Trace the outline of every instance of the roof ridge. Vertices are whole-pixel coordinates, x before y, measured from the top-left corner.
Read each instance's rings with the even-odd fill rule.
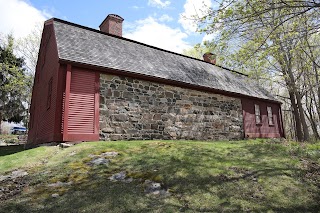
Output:
[[[226,70],[232,72],[248,77],[248,75],[222,66],[220,65],[212,64],[208,62],[189,56],[174,52],[150,45],[140,42],[134,40],[119,36],[103,32],[99,30],[85,26],[71,22],[67,21],[57,18],[51,18],[44,22],[55,21],[56,21],[73,26],[81,28],[98,33],[106,35],[123,40],[135,43],[141,45],[151,48],[155,49],[172,54],[178,55],[183,57],[199,61],[213,65]]]

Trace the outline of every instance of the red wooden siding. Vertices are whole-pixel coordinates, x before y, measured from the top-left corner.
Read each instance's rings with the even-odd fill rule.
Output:
[[[98,126],[99,111],[96,110],[99,104],[99,100],[96,100],[96,96],[99,95],[97,86],[98,88],[97,80],[99,80],[99,74],[91,70],[86,70],[74,67],[68,66],[67,68],[65,97],[64,102],[65,106],[63,110],[63,141],[74,141],[99,140],[98,128],[97,124]]]
[[[59,62],[56,43],[54,33],[54,28],[52,22],[47,22],[45,25],[41,41],[39,56],[36,70],[32,96],[30,117],[32,117],[31,124],[29,124],[28,145],[33,146],[40,143],[61,140],[61,134],[56,130],[55,126],[58,121],[56,119],[56,106],[61,104],[57,103],[58,91],[58,80]],[[49,102],[48,95],[51,96]],[[49,88],[51,92],[48,94]],[[49,87],[51,84],[51,89]]]
[[[263,101],[248,99],[242,98],[243,118],[244,133],[245,137],[254,138],[275,138],[284,137],[283,132],[280,107],[280,104],[275,103],[271,103]],[[255,111],[255,107],[254,109],[255,104],[259,105],[260,109],[261,119],[261,123],[256,125]],[[269,125],[268,118],[267,107],[272,107],[272,112],[274,125]]]

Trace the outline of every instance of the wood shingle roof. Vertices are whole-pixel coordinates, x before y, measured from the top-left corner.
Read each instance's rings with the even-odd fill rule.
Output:
[[[96,30],[71,23],[56,18],[53,19],[55,36],[57,42],[59,59],[63,60],[118,70],[122,70],[130,73],[154,77],[213,89],[235,94],[278,102],[273,96],[253,82],[246,76],[206,62],[179,54],[164,50],[144,44],[124,38],[111,35]]]

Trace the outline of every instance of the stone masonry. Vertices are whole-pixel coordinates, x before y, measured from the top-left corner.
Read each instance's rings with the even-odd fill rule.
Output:
[[[241,139],[243,134],[242,109],[240,99],[217,94],[204,92],[178,87],[135,79],[127,77],[122,77],[106,74],[100,74],[100,140],[127,140],[160,139],[213,140],[222,140]]]

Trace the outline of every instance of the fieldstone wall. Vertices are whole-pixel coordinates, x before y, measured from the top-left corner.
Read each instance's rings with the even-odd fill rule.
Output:
[[[126,140],[159,139],[216,140],[241,139],[243,135],[241,101],[237,98],[230,97],[162,84],[140,80],[130,78],[104,74],[100,74],[100,140]]]

